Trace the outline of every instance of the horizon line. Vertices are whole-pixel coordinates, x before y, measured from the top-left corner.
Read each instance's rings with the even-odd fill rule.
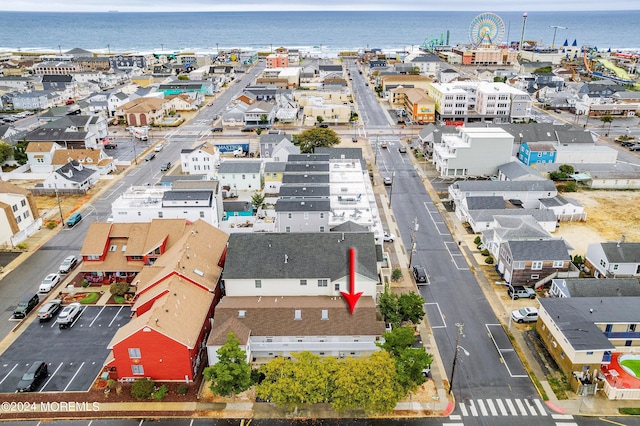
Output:
[[[8,10],[0,9],[0,13],[5,12],[34,13],[103,13],[107,14],[112,13],[192,13],[196,12],[207,13],[266,13],[289,12],[472,12],[487,11],[488,8],[480,8],[476,9],[457,10],[439,9],[293,9],[275,9],[256,11],[251,11],[231,9],[212,10],[208,9],[180,10],[170,10],[172,9],[150,11],[146,10],[123,11],[119,10],[78,10],[56,11],[41,10],[37,11],[29,10]],[[607,8],[599,9],[574,10],[570,9],[547,10],[527,9],[527,11],[543,13],[566,12],[580,13],[587,12],[619,12],[640,11],[638,7],[626,9],[616,9],[612,10]],[[522,9],[516,10],[515,9],[503,10],[491,9],[491,11],[498,12],[511,12],[515,13],[524,12]]]

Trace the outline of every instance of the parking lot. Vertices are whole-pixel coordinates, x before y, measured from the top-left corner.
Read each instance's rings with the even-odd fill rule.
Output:
[[[21,377],[31,363],[42,360],[47,362],[49,375],[42,383],[39,392],[60,391],[87,391],[101,371],[108,354],[107,345],[120,327],[128,323],[131,312],[129,306],[87,306],[70,328],[61,330],[54,319],[48,322],[41,323],[36,319],[0,357],[0,392],[14,393]]]

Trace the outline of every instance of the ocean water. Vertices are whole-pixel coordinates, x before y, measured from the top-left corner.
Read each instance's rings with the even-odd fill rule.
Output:
[[[471,22],[481,13],[475,12],[332,12],[194,12],[170,13],[76,13],[0,12],[0,51],[10,50],[63,52],[78,47],[97,52],[129,52],[178,51],[215,52],[219,49],[242,48],[264,51],[282,46],[296,48],[322,56],[335,56],[340,50],[356,50],[375,47],[388,51],[416,48],[428,40],[441,38],[451,44],[468,43]],[[500,17],[504,25],[503,42],[520,41],[524,25],[524,39],[550,45],[556,32],[555,46],[576,41],[578,45],[596,46],[599,50],[640,48],[640,32],[637,25],[640,20],[640,10],[636,11],[592,12],[530,12],[524,24],[523,13],[492,11]],[[565,27],[555,29],[551,26]]]

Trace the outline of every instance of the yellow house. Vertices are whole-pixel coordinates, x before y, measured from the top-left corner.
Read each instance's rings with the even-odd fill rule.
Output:
[[[283,174],[285,170],[286,162],[280,161],[266,161],[264,169],[264,195],[273,194],[277,195],[282,184]]]
[[[140,87],[146,87],[154,83],[154,77],[151,75],[142,75],[138,76],[132,76],[131,78],[131,82],[136,85]]]
[[[390,102],[392,106],[403,108],[408,117],[414,122],[430,123],[435,122],[435,102],[428,96],[424,90],[412,88],[398,88],[390,91],[389,94]]]

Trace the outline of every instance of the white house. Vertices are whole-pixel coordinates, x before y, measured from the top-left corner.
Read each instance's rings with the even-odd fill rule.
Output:
[[[220,154],[218,149],[212,142],[204,142],[204,143],[194,148],[186,148],[181,150],[181,165],[182,173],[201,175],[214,175],[216,166],[219,164],[220,158]]]
[[[586,221],[586,213],[584,210],[584,206],[574,199],[558,195],[558,196],[551,198],[540,199],[540,209],[549,209],[554,212],[558,221]]]
[[[262,187],[262,175],[263,161],[259,159],[253,160],[227,160],[221,161],[218,170],[218,179],[223,188],[234,192],[239,191],[259,191]]]
[[[100,174],[99,171],[85,167],[82,164],[72,161],[54,171],[43,183],[44,188],[63,192],[68,191],[75,191],[82,192],[92,187],[98,179]]]
[[[27,155],[27,160],[33,173],[48,173],[52,171],[53,158],[54,154],[57,149],[62,149],[56,142],[30,142],[27,146],[25,152]]]
[[[471,196],[500,196],[509,201],[517,200],[523,208],[539,208],[539,199],[548,198],[552,198],[557,196],[557,190],[554,183],[550,180],[516,181],[497,181],[488,180],[484,181],[459,181],[449,186],[448,192],[457,209],[464,198]]]
[[[40,229],[42,222],[39,213],[32,195],[29,191],[14,185],[0,180],[0,245],[13,247],[23,241],[28,237]]]
[[[591,270],[594,277],[599,278],[609,278],[640,277],[640,243],[625,242],[623,235],[621,241],[589,244],[585,258],[585,265]]]

